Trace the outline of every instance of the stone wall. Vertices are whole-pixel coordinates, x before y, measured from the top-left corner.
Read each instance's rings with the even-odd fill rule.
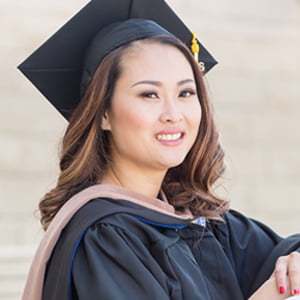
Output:
[[[285,235],[300,231],[300,157],[300,86],[300,0],[255,0],[249,1],[227,0],[168,0],[169,4],[175,9],[220,63],[207,76],[209,86],[215,109],[222,142],[226,152],[228,169],[222,194],[232,201],[232,207],[237,209],[268,224],[281,234]],[[33,252],[42,234],[38,220],[34,213],[41,196],[55,184],[57,173],[57,151],[66,123],[31,84],[16,70],[16,66],[87,2],[83,0],[64,1],[18,0],[0,0],[0,21],[1,25],[0,54],[1,69],[0,92],[0,281],[0,299],[18,299]]]

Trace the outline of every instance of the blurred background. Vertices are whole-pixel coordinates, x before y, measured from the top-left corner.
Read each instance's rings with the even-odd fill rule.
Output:
[[[300,0],[254,0],[250,1],[236,0],[168,0],[169,4],[182,18],[220,63],[207,76],[211,96],[214,106],[222,143],[226,151],[227,170],[221,193],[232,202],[232,207],[267,224],[284,237],[300,231],[300,74]],[[42,96],[15,67],[49,37],[76,12],[86,4],[86,0],[59,1],[31,0],[0,0],[0,77],[0,264],[0,300],[19,299],[32,256],[42,235],[42,231],[35,211],[41,196],[55,185],[58,172],[58,151],[60,140],[66,127],[66,121],[46,102]]]

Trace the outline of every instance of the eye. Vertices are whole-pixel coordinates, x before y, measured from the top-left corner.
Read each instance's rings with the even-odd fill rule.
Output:
[[[179,93],[179,97],[183,97],[186,98],[196,94],[197,93],[193,90],[184,90]]]
[[[158,93],[152,92],[145,92],[140,95],[145,98],[154,99],[159,98],[157,94]]]

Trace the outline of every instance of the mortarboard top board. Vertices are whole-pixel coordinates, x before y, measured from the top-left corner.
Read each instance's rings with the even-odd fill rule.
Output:
[[[68,119],[80,101],[81,97],[80,87],[81,85],[84,61],[87,49],[90,43],[100,30],[116,22],[121,22],[131,19],[147,19],[153,21],[178,38],[190,48],[193,35],[180,19],[167,4],[164,0],[92,0],[84,7],[59,30],[22,63],[18,67],[22,72],[50,102],[64,117]],[[199,59],[205,66],[205,72],[208,72],[217,62],[197,40],[200,46]],[[110,45],[104,44],[99,46],[109,50]]]

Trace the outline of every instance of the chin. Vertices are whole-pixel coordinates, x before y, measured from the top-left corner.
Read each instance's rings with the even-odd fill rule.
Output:
[[[184,160],[184,158],[183,158],[179,160],[168,161],[170,162],[164,162],[162,165],[167,169],[173,168],[179,166]]]

